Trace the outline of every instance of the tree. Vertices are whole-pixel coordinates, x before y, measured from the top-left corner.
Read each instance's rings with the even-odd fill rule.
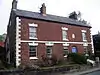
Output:
[[[90,25],[90,23],[89,23],[85,20],[81,18],[82,15],[80,11],[76,12],[77,11],[72,11],[74,12],[70,13],[68,17],[71,19],[72,19],[76,20],[85,24]]]
[[[4,36],[0,35],[0,41],[3,41],[3,37]]]
[[[5,33],[1,35],[0,36],[0,41],[4,42],[6,38],[6,34]]]
[[[82,19],[81,18],[81,12],[79,10],[78,13],[75,11],[73,11],[73,12],[69,14],[69,18],[76,20]]]

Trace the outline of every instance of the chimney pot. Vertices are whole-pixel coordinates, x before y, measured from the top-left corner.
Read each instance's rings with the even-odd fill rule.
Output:
[[[45,3],[43,3],[41,8],[40,9],[40,13],[45,16],[46,16],[46,8]]]
[[[17,0],[13,0],[12,5],[12,9],[17,9],[17,3],[18,1]]]

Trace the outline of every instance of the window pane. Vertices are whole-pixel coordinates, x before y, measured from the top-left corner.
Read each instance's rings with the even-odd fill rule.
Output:
[[[64,47],[63,49],[64,53],[63,55],[66,56],[64,55],[68,55],[69,51],[68,52],[68,47]]]
[[[52,47],[47,47],[46,52],[48,57],[51,57],[52,55]]]
[[[36,47],[32,46],[30,46],[29,49],[29,53],[30,57],[36,57]]]
[[[63,39],[67,39],[67,32],[68,31],[64,30],[62,32]]]
[[[30,32],[29,35],[31,37],[36,38],[37,36],[35,32]]]
[[[86,40],[86,33],[82,33],[83,40]]]
[[[36,32],[36,27],[30,27],[29,30],[31,32]]]
[[[84,47],[84,54],[88,53],[87,48],[88,47]]]
[[[36,29],[36,27],[29,27],[29,37],[36,38],[37,38]]]

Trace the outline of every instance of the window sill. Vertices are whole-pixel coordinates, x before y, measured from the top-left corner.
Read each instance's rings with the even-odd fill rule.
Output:
[[[67,39],[62,39],[65,41],[70,41]]]
[[[88,40],[82,40],[86,42]]]
[[[67,55],[63,56],[65,57],[69,56]]]
[[[36,39],[38,38],[30,37],[28,38],[31,39]]]
[[[30,59],[38,60],[37,59],[39,58],[35,57],[30,57]]]

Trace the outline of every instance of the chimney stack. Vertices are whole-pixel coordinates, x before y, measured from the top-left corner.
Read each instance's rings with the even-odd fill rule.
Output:
[[[17,9],[17,0],[13,0],[12,5],[12,9]]]
[[[44,16],[46,16],[46,8],[45,3],[43,3],[41,8],[40,9],[40,13]]]

